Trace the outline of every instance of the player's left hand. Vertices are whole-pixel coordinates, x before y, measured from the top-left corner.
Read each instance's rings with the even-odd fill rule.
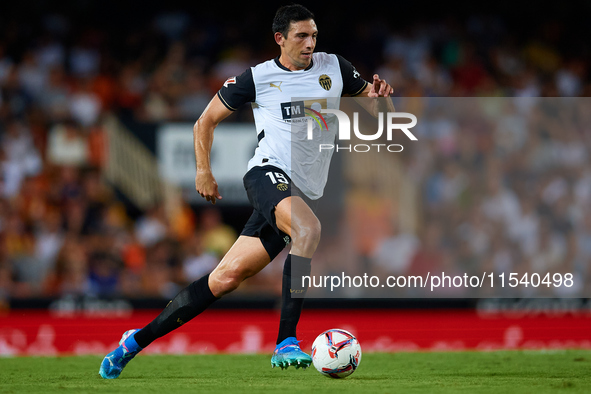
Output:
[[[393,88],[384,80],[380,79],[378,74],[373,74],[373,81],[371,89],[367,96],[372,97],[389,97],[393,92]]]

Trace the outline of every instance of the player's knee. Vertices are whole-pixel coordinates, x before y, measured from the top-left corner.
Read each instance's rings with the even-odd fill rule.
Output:
[[[219,295],[224,295],[229,293],[237,289],[242,281],[241,277],[230,275],[224,275],[223,277],[217,278],[216,288]]]
[[[249,271],[239,267],[237,268],[228,269],[216,275],[213,279],[213,287],[215,287],[215,293],[212,288],[212,291],[217,297],[221,296],[229,293],[237,289],[244,279],[252,275],[248,272]]]
[[[319,243],[321,235],[321,226],[320,221],[316,220],[301,224],[292,230],[294,243],[298,242],[297,243],[307,248],[315,249]]]

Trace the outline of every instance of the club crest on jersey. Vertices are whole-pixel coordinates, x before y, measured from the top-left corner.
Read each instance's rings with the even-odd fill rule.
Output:
[[[328,91],[331,89],[332,85],[332,81],[330,77],[328,75],[324,74],[319,77],[319,83],[324,90]]]
[[[227,88],[228,88],[229,83],[230,84],[235,84],[236,82],[236,78],[235,76],[230,78],[229,78],[224,82],[223,86]]]

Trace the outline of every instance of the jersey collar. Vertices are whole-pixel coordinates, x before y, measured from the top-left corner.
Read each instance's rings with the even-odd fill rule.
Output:
[[[289,69],[288,68],[281,64],[279,60],[280,56],[279,54],[274,60],[277,66],[283,70],[291,72],[294,71]],[[313,59],[311,59],[310,65],[303,70],[303,71],[307,71],[311,69],[313,66]]]

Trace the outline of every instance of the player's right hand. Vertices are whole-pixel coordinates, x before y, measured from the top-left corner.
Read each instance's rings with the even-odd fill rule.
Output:
[[[217,200],[223,199],[218,190],[218,185],[211,171],[201,171],[197,170],[195,181],[196,190],[200,195],[213,204],[215,204]]]

